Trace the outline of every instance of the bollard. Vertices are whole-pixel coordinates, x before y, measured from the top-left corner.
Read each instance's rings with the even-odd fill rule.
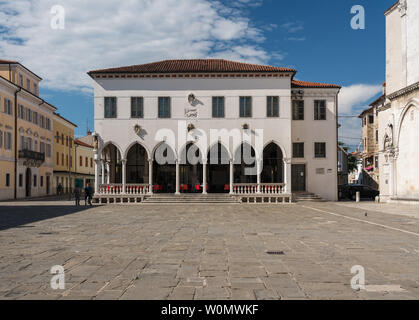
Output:
[[[361,199],[360,194],[360,192],[358,192],[360,191],[356,192],[356,202],[359,203],[360,201],[360,197]]]

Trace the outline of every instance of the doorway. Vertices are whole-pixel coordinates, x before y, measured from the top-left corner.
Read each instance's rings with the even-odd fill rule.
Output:
[[[292,167],[292,192],[302,192],[306,191],[306,165],[304,164],[293,164]]]
[[[49,195],[50,193],[50,178],[48,175],[46,178],[46,194]]]
[[[31,185],[32,181],[31,176],[31,169],[29,168],[26,169],[25,182],[25,186],[26,190],[25,195],[26,197],[30,197],[31,195]]]

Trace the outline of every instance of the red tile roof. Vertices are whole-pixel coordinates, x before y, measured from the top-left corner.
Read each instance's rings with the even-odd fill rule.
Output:
[[[318,83],[314,82],[300,81],[296,80],[292,80],[292,87],[297,88],[341,88],[341,86],[334,84]]]
[[[90,148],[94,148],[94,147],[78,139],[75,139],[75,143],[79,145],[84,146]]]
[[[0,64],[10,64],[8,63],[12,64],[16,64],[19,62],[15,61],[2,59],[0,59]]]
[[[190,59],[188,60],[166,60],[152,63],[115,68],[90,71],[88,74],[109,73],[210,73],[233,72],[291,72],[295,73],[296,70],[289,68],[276,67],[264,65],[251,64],[220,59]]]

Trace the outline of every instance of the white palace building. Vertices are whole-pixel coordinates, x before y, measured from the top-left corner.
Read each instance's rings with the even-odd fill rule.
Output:
[[[95,157],[95,198],[102,202],[140,202],[164,194],[180,195],[219,194],[246,202],[290,202],[296,193],[312,193],[327,200],[337,200],[337,118],[339,85],[294,81],[296,71],[292,69],[243,63],[217,59],[200,59],[196,60],[169,60],[147,64],[91,71],[87,73],[94,79]]]

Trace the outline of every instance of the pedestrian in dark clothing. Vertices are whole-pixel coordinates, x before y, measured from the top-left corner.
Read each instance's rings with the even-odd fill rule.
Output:
[[[77,185],[74,190],[75,202],[76,206],[79,206],[80,204],[80,189]]]
[[[84,187],[85,197],[85,205],[90,204],[88,205],[92,205],[92,201],[91,203],[92,197],[92,190],[90,186],[90,184],[87,184],[85,188]]]

